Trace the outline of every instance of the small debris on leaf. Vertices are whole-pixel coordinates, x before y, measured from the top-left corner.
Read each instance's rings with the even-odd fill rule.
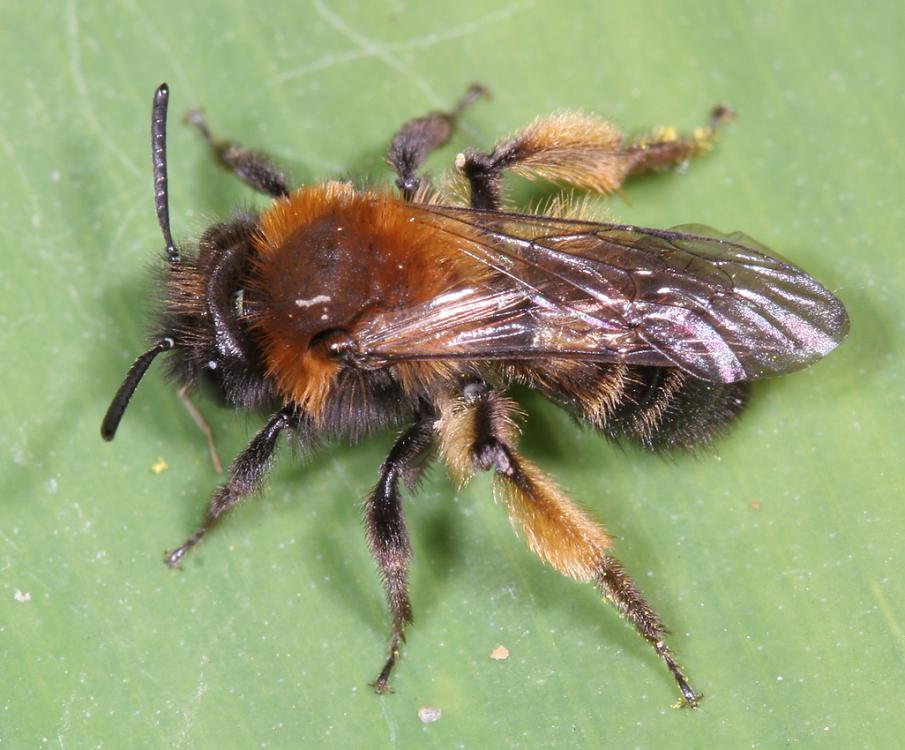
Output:
[[[27,602],[31,600],[31,595],[27,592],[23,592],[17,589],[14,594],[15,600],[19,602]]]
[[[509,649],[502,645],[497,645],[491,652],[489,656],[491,659],[499,661],[508,659],[510,654]]]
[[[432,706],[423,706],[418,709],[418,715],[421,722],[425,724],[433,723],[439,720],[442,715],[442,711],[440,708]]]
[[[759,499],[755,499],[751,501],[750,505],[751,509],[756,511],[761,509],[762,505],[760,500]]]
[[[151,469],[154,474],[158,475],[166,471],[169,467],[166,461],[161,457],[157,462],[152,465]]]

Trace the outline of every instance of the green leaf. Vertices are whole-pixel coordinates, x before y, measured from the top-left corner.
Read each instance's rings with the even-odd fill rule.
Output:
[[[0,14],[3,77],[0,113],[1,349],[4,367],[0,533],[0,747],[285,747],[893,747],[901,738],[905,606],[903,485],[905,255],[902,251],[905,91],[900,42],[905,6],[786,3],[575,2],[339,3],[75,3],[6,3]],[[690,131],[721,101],[740,113],[710,153],[687,169],[634,183],[609,208],[622,219],[657,227],[699,221],[724,231],[743,229],[836,289],[852,315],[852,334],[837,352],[803,373],[757,385],[749,412],[712,452],[664,460],[607,444],[537,397],[529,397],[525,450],[600,518],[617,538],[616,552],[674,632],[670,641],[705,700],[698,712],[672,710],[676,689],[658,659],[591,590],[542,567],[513,534],[484,476],[460,492],[438,468],[406,507],[415,550],[411,593],[417,616],[389,697],[376,697],[367,686],[382,664],[389,628],[382,592],[362,534],[359,505],[394,438],[386,433],[355,447],[335,446],[304,464],[285,450],[265,495],[238,510],[173,573],[159,559],[193,529],[216,482],[203,441],[156,364],[142,384],[113,444],[102,444],[97,429],[109,399],[143,341],[156,292],[145,269],[162,251],[152,201],[148,127],[152,91],[162,79],[171,85],[170,175],[174,233],[185,240],[239,206],[264,204],[213,164],[196,134],[178,124],[181,112],[202,103],[215,130],[273,153],[301,183],[352,175],[389,180],[381,159],[390,135],[404,119],[453,103],[470,81],[484,81],[495,96],[469,110],[459,134],[428,165],[437,174],[467,145],[483,145],[550,110],[580,108],[604,113],[630,131],[665,123]],[[240,450],[262,420],[202,403],[227,458]],[[417,710],[425,705],[442,709],[440,721],[422,725]],[[507,661],[488,657],[498,643],[510,649]]]

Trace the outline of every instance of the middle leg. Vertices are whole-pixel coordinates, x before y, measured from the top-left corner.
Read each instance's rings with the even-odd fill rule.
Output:
[[[432,151],[444,145],[452,135],[458,118],[467,107],[479,97],[488,96],[488,90],[480,84],[473,84],[455,107],[450,111],[434,111],[422,117],[407,121],[394,136],[387,154],[387,161],[397,174],[396,184],[406,200],[414,200],[422,185],[424,179],[416,174],[416,171]]]
[[[378,482],[366,500],[364,512],[369,546],[380,570],[393,622],[388,657],[378,677],[372,685],[377,693],[391,692],[388,680],[398,658],[401,644],[405,638],[405,628],[413,619],[408,593],[408,563],[412,557],[412,551],[406,528],[399,492],[399,480],[408,481],[415,463],[433,444],[435,418],[423,417],[398,439],[380,470]]]

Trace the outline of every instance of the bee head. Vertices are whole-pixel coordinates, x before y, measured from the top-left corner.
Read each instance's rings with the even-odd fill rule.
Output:
[[[191,387],[202,385],[211,387],[220,400],[234,406],[253,408],[267,403],[273,398],[255,343],[247,328],[245,291],[255,223],[254,216],[241,215],[231,222],[212,226],[202,237],[196,252],[184,254],[173,242],[169,225],[165,133],[168,87],[164,83],[156,91],[152,115],[152,156],[154,172],[156,210],[166,249],[167,264],[163,279],[164,301],[155,326],[152,346],[134,362],[110,404],[101,428],[103,439],[111,440],[138,384],[157,355],[168,351],[170,373],[179,384]]]
[[[193,387],[200,385],[213,390],[221,401],[235,407],[253,408],[266,404],[271,394],[267,386],[261,354],[250,327],[254,302],[249,291],[253,250],[251,238],[255,228],[254,216],[241,215],[232,222],[213,226],[201,237],[197,253],[181,255],[179,263],[170,263],[164,281],[164,298],[155,328],[154,340],[173,339],[173,347],[168,363],[170,374],[178,384]]]

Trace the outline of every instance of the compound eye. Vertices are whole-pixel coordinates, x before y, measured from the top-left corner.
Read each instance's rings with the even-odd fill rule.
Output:
[[[240,288],[234,293],[232,301],[233,303],[233,309],[238,317],[244,317],[246,313],[245,300],[245,290]]]

